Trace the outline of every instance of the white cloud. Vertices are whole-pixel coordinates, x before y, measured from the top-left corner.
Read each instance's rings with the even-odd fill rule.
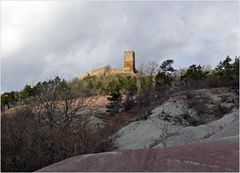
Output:
[[[124,50],[131,49],[136,51],[137,66],[146,61],[154,61],[159,62],[164,59],[169,58],[173,58],[177,67],[186,67],[194,63],[215,65],[222,59],[228,55],[232,56],[239,55],[239,46],[240,34],[238,16],[239,2],[225,2],[82,2],[71,0],[73,1],[2,1],[1,35],[2,81],[1,83],[3,91],[21,89],[27,83],[34,83],[40,80],[45,80],[46,77],[54,73],[63,74],[67,76],[74,77],[88,70],[110,64],[116,67],[122,67],[122,55]]]

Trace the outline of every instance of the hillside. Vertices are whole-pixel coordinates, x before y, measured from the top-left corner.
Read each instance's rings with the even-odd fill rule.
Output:
[[[56,77],[47,81],[39,82],[35,85],[26,85],[23,90],[19,91],[6,92],[1,95],[1,135],[2,171],[34,171],[70,157],[94,153],[101,153],[118,150],[163,148],[183,146],[188,144],[201,145],[202,142],[234,136],[238,136],[239,121],[239,59],[235,58],[234,62],[228,57],[214,69],[209,71],[204,70],[200,65],[191,65],[184,73],[172,68],[173,60],[166,60],[160,65],[153,63],[148,63],[145,70],[139,71],[138,75],[118,74],[91,76],[69,81]],[[133,70],[134,61],[126,62],[126,66]],[[229,167],[235,170],[236,164]]]
[[[229,88],[222,87],[222,88],[203,89],[183,91],[175,93],[164,102],[151,110],[150,114],[146,117],[139,118],[139,116],[135,116],[135,120],[133,120],[123,127],[115,134],[117,147],[116,151],[97,154],[91,154],[73,157],[62,161],[39,170],[37,171],[132,171],[224,171],[237,171],[239,160],[238,154],[239,150],[238,146],[239,144],[239,101],[238,90]]]

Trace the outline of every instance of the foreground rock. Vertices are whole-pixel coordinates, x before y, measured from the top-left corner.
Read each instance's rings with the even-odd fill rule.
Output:
[[[218,172],[229,171],[239,172],[239,140],[238,135],[234,137],[224,138],[208,142],[175,147],[156,149],[123,150],[122,151],[110,152],[95,154],[90,154],[73,157],[62,161],[41,169],[37,172],[75,172],[73,171],[84,172],[88,171],[91,172],[105,172],[110,171],[112,172],[117,171],[121,172],[122,171],[169,171],[200,171],[206,172],[209,171],[214,171]]]

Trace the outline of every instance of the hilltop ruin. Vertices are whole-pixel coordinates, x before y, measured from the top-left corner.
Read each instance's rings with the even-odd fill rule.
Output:
[[[111,66],[107,66],[96,69],[86,73],[86,74],[81,75],[79,78],[82,79],[89,76],[97,76],[104,75],[102,76],[109,74],[129,74],[133,75],[137,73],[139,73],[138,72],[135,67],[135,52],[133,51],[124,51],[124,57],[123,68],[111,68]]]

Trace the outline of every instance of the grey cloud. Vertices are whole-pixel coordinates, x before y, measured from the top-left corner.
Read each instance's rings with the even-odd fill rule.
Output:
[[[40,80],[44,80],[53,73],[63,74],[69,78],[73,78],[88,70],[110,64],[115,67],[122,67],[122,58],[124,50],[132,49],[136,51],[137,66],[144,62],[151,61],[161,62],[164,58],[173,58],[177,67],[188,66],[194,63],[206,64],[214,65],[228,54],[232,56],[239,53],[238,47],[239,41],[239,31],[237,18],[238,10],[236,2],[91,2],[63,1],[49,14],[42,14],[42,20],[48,22],[43,22],[32,26],[29,24],[24,36],[23,46],[20,50],[13,52],[2,59],[2,79],[1,83],[3,91],[8,90],[19,90],[27,83],[34,83]]]

